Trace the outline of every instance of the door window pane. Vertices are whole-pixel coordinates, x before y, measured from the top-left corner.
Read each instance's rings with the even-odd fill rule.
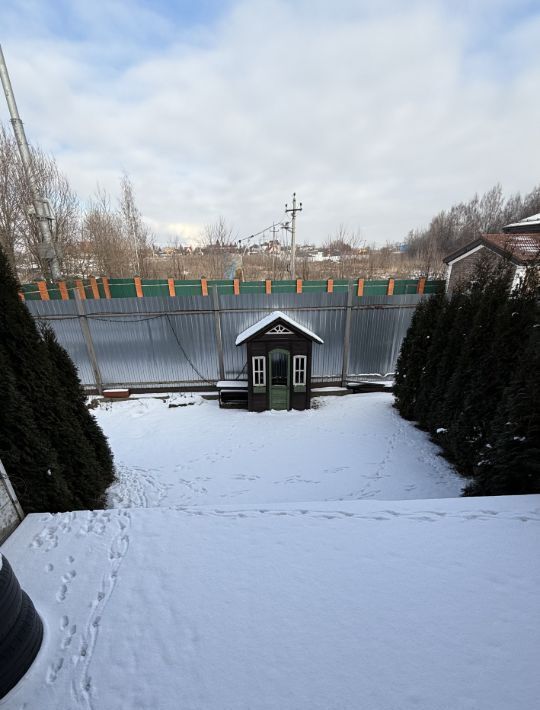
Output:
[[[293,361],[293,383],[295,386],[302,385],[306,385],[306,376],[307,356],[294,356]]]
[[[273,351],[271,354],[271,368],[272,386],[279,385],[288,385],[288,361],[289,359],[287,354],[283,352],[277,352]]]

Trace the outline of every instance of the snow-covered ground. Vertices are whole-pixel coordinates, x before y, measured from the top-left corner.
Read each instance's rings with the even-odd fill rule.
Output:
[[[150,397],[103,405],[94,411],[113,448],[120,480],[110,489],[110,507],[132,507],[251,503],[271,504],[284,502],[372,499],[389,500],[458,497],[465,482],[438,453],[439,449],[427,439],[427,435],[402,419],[392,407],[393,397],[386,392],[350,396],[317,398],[318,408],[305,411],[251,413],[244,410],[220,409],[216,401],[207,401],[196,395],[174,395],[166,402]],[[169,408],[168,403],[191,405]]]
[[[6,710],[378,710],[535,710],[540,694],[537,651],[540,647],[538,546],[540,535],[540,496],[392,502],[366,501],[179,509],[146,508],[29,516],[2,548],[46,622],[44,647],[26,677],[0,704]],[[150,443],[156,431],[148,410],[135,403],[123,407],[127,419],[142,411]],[[412,445],[402,453],[415,462]],[[387,441],[376,466],[390,449]],[[308,414],[317,427],[318,423],[316,411]],[[197,465],[205,466],[202,450]],[[383,407],[380,417],[391,417]]]

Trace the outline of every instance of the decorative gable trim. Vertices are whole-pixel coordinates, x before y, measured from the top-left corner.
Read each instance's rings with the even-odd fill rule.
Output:
[[[266,332],[266,335],[286,335],[293,334],[293,331],[280,324],[278,324]]]

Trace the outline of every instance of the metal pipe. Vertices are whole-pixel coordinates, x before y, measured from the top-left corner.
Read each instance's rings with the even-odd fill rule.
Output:
[[[220,309],[220,301],[217,286],[213,286],[212,292],[214,311],[214,321],[216,337],[216,343],[218,358],[219,376],[220,380],[225,380],[224,359],[221,322]]]
[[[99,365],[86,315],[84,303],[78,291],[75,289],[74,296],[80,325],[90,363],[94,376],[95,386],[99,394],[103,395],[103,381]]]
[[[48,263],[52,279],[56,281],[60,280],[62,276],[58,258],[52,236],[51,227],[52,216],[50,212],[48,200],[40,195],[33,172],[31,152],[26,137],[22,121],[20,118],[1,45],[0,46],[0,77],[11,118],[11,122],[16,140],[24,171],[30,189],[34,209],[38,222],[43,244],[46,246],[44,257]]]
[[[351,321],[352,309],[353,289],[353,285],[349,283],[348,286],[348,290],[345,325],[344,331],[343,350],[342,372],[341,383],[342,387],[346,386],[349,366],[350,343],[351,335]]]

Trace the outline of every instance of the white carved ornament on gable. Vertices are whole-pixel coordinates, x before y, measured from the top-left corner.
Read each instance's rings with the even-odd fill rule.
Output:
[[[287,328],[280,324],[278,324],[268,331],[267,332],[266,334],[278,335],[293,334],[293,332]]]

